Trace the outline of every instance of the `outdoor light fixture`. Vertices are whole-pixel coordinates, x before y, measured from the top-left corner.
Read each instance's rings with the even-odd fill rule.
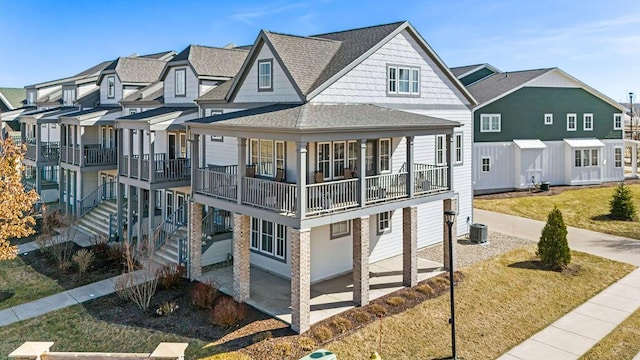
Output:
[[[444,214],[445,221],[448,227],[448,239],[449,261],[449,270],[450,292],[450,303],[451,317],[449,321],[451,325],[452,351],[452,355],[451,359],[457,360],[456,346],[455,323],[455,312],[454,289],[454,279],[453,272],[454,274],[453,257],[453,244],[452,227],[454,223],[456,214],[453,210],[446,210]]]

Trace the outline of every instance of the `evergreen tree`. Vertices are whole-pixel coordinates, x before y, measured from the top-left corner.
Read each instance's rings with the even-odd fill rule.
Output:
[[[536,255],[540,258],[543,265],[548,268],[559,270],[570,263],[571,259],[570,250],[567,239],[567,229],[563,219],[561,211],[556,206],[549,214],[547,222],[542,231]]]
[[[636,212],[635,206],[633,202],[633,195],[629,187],[621,182],[615,189],[612,198],[610,202],[610,213],[612,218],[622,220],[633,220],[635,216]]]

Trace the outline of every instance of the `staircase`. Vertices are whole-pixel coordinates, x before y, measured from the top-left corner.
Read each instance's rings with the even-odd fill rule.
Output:
[[[179,227],[173,234],[168,235],[163,245],[158,248],[152,256],[151,259],[157,263],[163,265],[179,264],[184,261],[179,260],[180,254],[179,244],[181,239],[188,241],[188,226]],[[186,247],[185,249],[182,251],[186,251]]]
[[[98,205],[80,217],[75,225],[77,229],[91,236],[95,236],[100,235],[109,236],[109,219],[111,214],[117,213],[117,205],[115,200],[104,200]]]

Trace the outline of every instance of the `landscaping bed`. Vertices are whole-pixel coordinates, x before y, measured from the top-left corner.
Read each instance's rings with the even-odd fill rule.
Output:
[[[43,222],[44,220],[41,218],[36,218],[36,223],[33,228],[35,231],[35,233],[29,236],[20,238],[10,238],[10,245],[19,245],[30,242],[34,241],[42,234]],[[52,236],[59,235],[54,229],[49,230],[49,234]]]

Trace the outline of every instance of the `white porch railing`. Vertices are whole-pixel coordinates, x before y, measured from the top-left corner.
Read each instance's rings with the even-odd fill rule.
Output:
[[[306,186],[307,202],[306,214],[310,215],[317,214],[324,212],[346,209],[359,206],[359,179],[350,179],[324,183],[310,184]]]
[[[232,173],[219,171],[212,169],[201,169],[196,169],[195,174],[196,178],[193,183],[195,192],[210,196],[233,201],[237,201],[237,175]]]
[[[448,170],[446,165],[439,166],[424,164],[415,164],[416,169],[415,173],[414,194],[418,195],[448,191]]]
[[[385,174],[366,177],[366,204],[368,204],[406,197],[408,196],[406,178],[407,180],[407,173],[403,172],[399,173]]]
[[[246,204],[259,207],[287,213],[295,213],[296,209],[296,185],[268,180],[243,177],[243,187],[242,202]]]

